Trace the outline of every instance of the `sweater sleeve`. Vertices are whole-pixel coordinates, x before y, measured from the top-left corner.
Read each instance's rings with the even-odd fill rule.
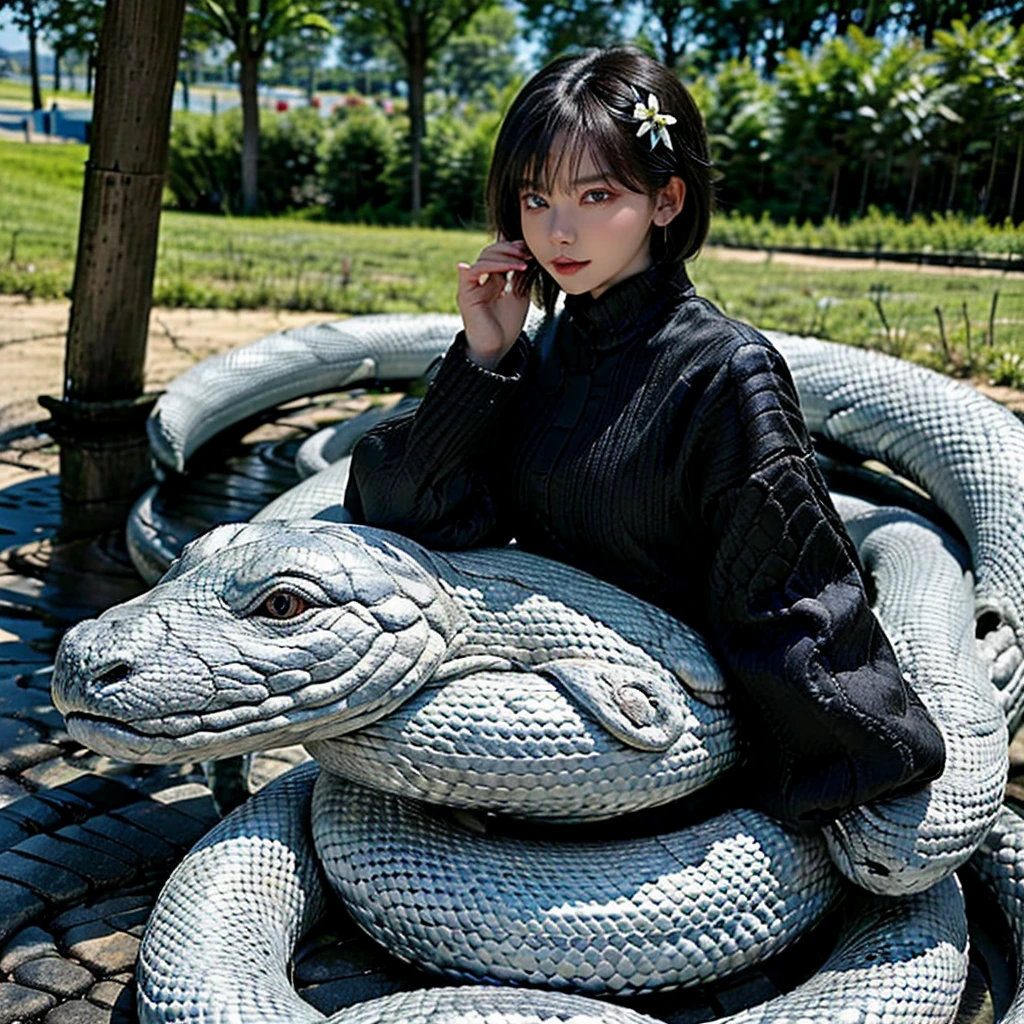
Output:
[[[757,805],[779,819],[801,826],[820,825],[853,806],[921,785],[942,773],[945,755],[941,734],[900,671],[890,643],[868,603],[856,551],[832,503],[816,463],[789,371],[780,355],[763,340],[742,341],[710,387],[700,415],[701,517],[712,539],[708,597],[712,637],[738,689],[738,717],[748,750],[749,790]]]
[[[523,335],[494,372],[481,367],[467,358],[464,334],[460,332],[445,356],[422,402],[413,413],[383,422],[368,432],[354,447],[345,504],[357,521],[397,531],[431,547],[454,549],[507,542],[512,535],[501,523],[482,466],[486,455],[500,440],[499,426],[521,382],[529,347]]]

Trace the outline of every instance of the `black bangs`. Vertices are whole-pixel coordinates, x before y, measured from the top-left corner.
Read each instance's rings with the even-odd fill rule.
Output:
[[[638,50],[619,47],[556,59],[531,79],[516,97],[501,126],[492,159],[487,186],[487,205],[493,228],[505,239],[522,239],[520,192],[525,188],[551,194],[560,180],[573,180],[584,157],[589,153],[596,166],[630,191],[653,196],[674,176],[680,176],[688,187],[683,211],[652,244],[652,258],[661,261],[683,260],[697,254],[706,236],[713,202],[706,134],[702,118],[690,95],[671,71]],[[633,118],[634,106],[652,94],[658,97],[662,110],[678,119],[671,127],[672,149],[662,142],[652,148],[649,136],[637,137],[639,122]],[[553,279],[535,263],[516,279],[522,293],[534,288],[538,300],[550,313],[560,290]]]
[[[624,137],[622,125],[614,121],[605,107],[584,93],[578,108],[568,111],[563,107],[549,113],[540,129],[526,132],[533,145],[518,147],[517,158],[510,161],[509,179],[518,181],[517,189],[530,188],[549,194],[555,191],[559,179],[571,181],[577,177],[579,167],[586,155],[590,155],[595,166],[627,189],[639,193],[648,192],[649,182],[638,174],[631,139]]]

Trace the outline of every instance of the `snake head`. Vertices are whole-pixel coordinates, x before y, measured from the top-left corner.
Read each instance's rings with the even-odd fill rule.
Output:
[[[160,763],[219,757],[344,733],[395,709],[432,676],[462,625],[461,613],[439,587],[422,548],[402,537],[372,528],[312,521],[221,526],[191,543],[153,590],[74,627],[62,639],[54,672],[53,697],[73,737],[98,752],[123,759]]]

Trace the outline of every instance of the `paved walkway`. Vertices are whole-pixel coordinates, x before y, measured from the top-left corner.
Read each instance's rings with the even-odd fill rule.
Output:
[[[55,448],[37,426],[23,423],[0,443],[0,456],[10,474],[0,484],[0,1024],[128,1024],[135,1021],[133,972],[142,932],[159,888],[182,853],[220,817],[199,766],[146,767],[116,762],[82,749],[68,737],[49,697],[49,666],[62,631],[72,623],[139,591],[141,586],[115,537],[56,547],[53,540],[59,516]],[[385,993],[431,983],[359,934],[342,909],[336,908],[296,952],[295,982],[306,999],[325,1012]],[[766,967],[696,993],[666,995],[632,1005],[672,1024],[712,1019],[791,988],[819,965],[837,922],[829,921]],[[351,414],[367,401],[357,398],[300,403],[210,461],[209,472],[279,489],[290,482],[281,469],[300,437],[339,410]],[[993,985],[997,991],[1007,983],[998,928],[976,920],[971,942],[994,962]],[[982,973],[975,967],[960,1023],[991,1021],[991,999]],[[297,747],[257,758],[252,781],[257,787],[305,756]],[[1011,794],[1024,797],[1024,735],[1014,741]]]
[[[0,488],[0,1023],[93,1024],[136,1021],[132,976],[142,931],[159,888],[183,853],[220,818],[199,765],[156,767],[116,762],[83,749],[69,738],[49,698],[50,666],[61,634],[69,625],[144,589],[115,537],[63,546],[53,543],[59,519],[57,456],[50,439],[31,426],[21,427],[0,452],[14,478]],[[359,935],[341,913],[306,940],[297,957],[296,983],[310,1001],[327,1009],[416,984],[411,973]],[[256,758],[250,780],[255,789],[305,757],[303,750],[293,748]],[[256,433],[258,460],[290,433],[301,414],[312,424],[323,404],[310,406]]]

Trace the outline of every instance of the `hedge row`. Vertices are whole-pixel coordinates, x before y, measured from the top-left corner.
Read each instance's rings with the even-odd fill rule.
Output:
[[[308,208],[319,209],[332,219],[371,224],[408,224],[410,165],[407,118],[400,115],[388,116],[372,105],[339,111],[330,122],[310,107],[281,114],[262,112],[259,172],[260,204],[263,212],[273,214]],[[423,224],[438,227],[468,227],[483,222],[483,187],[498,115],[485,114],[471,121],[444,112],[429,119],[422,160]],[[240,209],[242,124],[239,107],[221,115],[177,114],[172,126],[166,204],[175,209],[200,212],[234,212]]]
[[[407,119],[367,105],[340,109],[330,122],[308,107],[281,114],[263,113],[261,120],[260,195],[262,211],[272,214],[301,210],[345,222],[385,225],[408,224],[410,166]],[[991,225],[985,218],[951,214],[915,215],[908,223],[893,212],[870,207],[865,216],[846,224],[829,217],[818,223],[775,223],[766,211],[759,218],[733,210],[720,211],[713,221],[710,242],[760,248],[789,246],[874,252],[879,250],[1024,257],[1024,224]],[[423,151],[422,183],[424,200],[423,225],[448,228],[477,227],[484,223],[483,191],[498,114],[485,113],[469,118],[441,112],[429,119]],[[168,181],[168,205],[189,212],[237,211],[240,207],[241,116],[238,108],[219,116],[177,114],[172,129]]]
[[[775,223],[766,211],[758,218],[733,211],[719,214],[713,221],[711,239],[713,243],[749,248],[794,248],[844,250],[866,254],[890,252],[985,255],[1024,260],[1024,223],[1016,226],[1008,219],[1001,225],[992,225],[982,216],[970,217],[959,213],[915,214],[908,222],[891,212],[884,212],[872,206],[864,216],[845,224],[834,218],[826,218],[819,225],[808,221],[798,224],[794,219],[785,224]]]

